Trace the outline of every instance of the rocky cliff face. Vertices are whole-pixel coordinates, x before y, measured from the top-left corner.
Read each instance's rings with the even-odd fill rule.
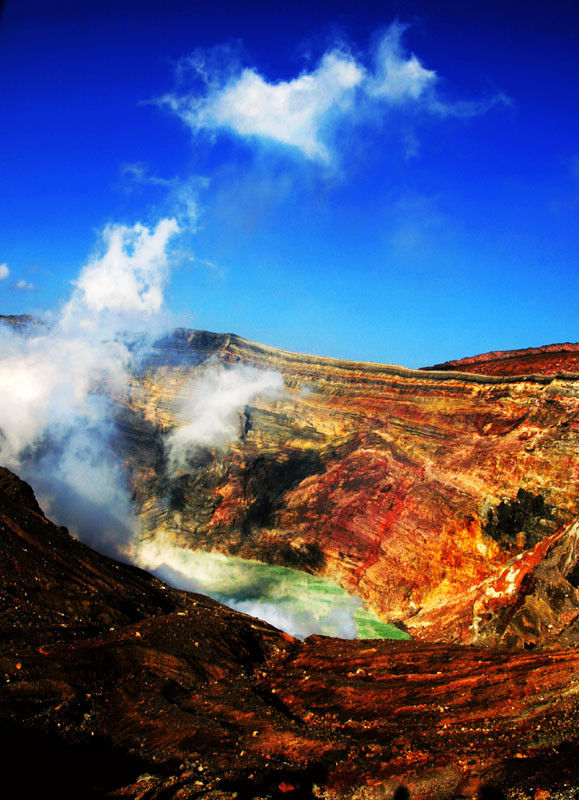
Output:
[[[554,797],[571,798],[579,780],[577,753],[579,722],[579,652],[575,649],[529,652],[415,642],[347,641],[315,636],[301,643],[267,625],[198,595],[177,591],[139,570],[97,554],[45,518],[28,486],[0,467],[0,729],[2,733],[3,779],[20,797],[117,798],[149,800],[322,798],[336,800],[469,797],[523,799]]]
[[[118,445],[129,468],[132,487],[146,538],[164,530],[179,546],[215,550],[328,575],[359,596],[385,619],[402,623],[415,638],[432,641],[528,646],[575,643],[579,635],[579,580],[577,536],[579,465],[579,378],[569,375],[491,376],[445,371],[415,371],[393,366],[347,362],[280,351],[232,336],[180,330],[160,344],[133,384],[130,400],[120,414],[121,440]],[[219,448],[199,444],[177,468],[169,463],[163,437],[187,423],[176,416],[177,399],[192,392],[219,364],[233,371],[241,365],[282,373],[285,389],[273,399],[257,398],[237,411],[234,436]]]

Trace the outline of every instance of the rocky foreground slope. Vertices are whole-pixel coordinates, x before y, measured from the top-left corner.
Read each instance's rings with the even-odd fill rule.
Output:
[[[2,733],[2,779],[18,797],[103,798],[162,800],[305,797],[338,800],[435,797],[527,798],[572,797],[579,780],[579,651],[573,649],[537,652],[413,642],[349,641],[317,637],[301,642],[204,597],[174,590],[144,572],[97,554],[45,518],[29,486],[0,467],[0,726]]]
[[[166,534],[171,542],[190,548],[219,551],[328,575],[356,594],[385,619],[403,624],[414,637],[422,640],[526,646],[579,642],[578,496],[579,480],[579,375],[554,369],[566,357],[561,350],[541,352],[543,374],[513,375],[514,355],[507,376],[447,371],[416,371],[393,366],[348,362],[284,352],[233,336],[179,330],[162,342],[134,382],[129,401],[120,416],[122,438],[119,447],[128,466],[145,538]],[[259,397],[237,410],[235,430],[229,442],[217,448],[201,443],[190,451],[187,460],[176,465],[167,459],[166,436],[189,422],[176,414],[179,403],[199,390],[215,370],[223,367],[233,373],[242,366],[281,373],[285,389],[274,398]]]

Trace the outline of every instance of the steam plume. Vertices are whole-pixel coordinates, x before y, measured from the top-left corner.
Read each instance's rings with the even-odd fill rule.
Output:
[[[169,241],[180,230],[174,219],[161,219],[152,231],[144,226],[109,226],[103,234],[101,248],[81,271],[73,291],[61,314],[48,325],[31,327],[24,336],[4,326],[0,331],[0,460],[39,487],[45,508],[60,522],[65,523],[99,549],[120,554],[134,525],[123,473],[113,448],[114,408],[112,397],[120,401],[127,390],[130,370],[135,358],[135,333],[160,312],[169,268]]]
[[[283,388],[283,379],[280,373],[269,370],[265,371],[242,365],[231,367],[215,367],[186,383],[180,392],[177,410],[178,419],[185,423],[171,432],[166,439],[170,470],[174,473],[185,469],[189,458],[198,447],[221,448],[239,435],[238,411],[259,395],[264,397],[273,398],[280,394]]]
[[[50,324],[29,326],[22,332],[0,325],[0,461],[32,482],[47,513],[96,549],[130,559],[179,587],[201,591],[244,612],[255,615],[298,636],[321,633],[351,638],[357,634],[353,613],[361,604],[358,598],[332,596],[330,604],[318,590],[318,605],[302,590],[296,599],[296,572],[214,555],[175,548],[161,533],[152,541],[140,542],[122,464],[115,450],[115,415],[128,390],[130,377],[151,338],[143,334],[143,326],[161,333],[163,296],[171,265],[170,241],[180,231],[175,219],[161,219],[152,230],[143,225],[106,227],[100,249],[80,271],[68,302]],[[174,474],[188,469],[188,461],[197,448],[223,448],[240,436],[240,411],[259,396],[274,400],[284,389],[280,373],[250,367],[209,364],[183,385],[176,402],[178,426],[165,438],[170,472]]]
[[[133,555],[135,561],[171,585],[205,594],[238,610],[266,621],[297,637],[304,638],[313,634],[331,635],[343,638],[355,638],[358,629],[353,614],[362,607],[361,600],[321,579],[291,570],[213,553],[187,550],[175,547],[166,535],[161,532],[154,539],[136,543]]]

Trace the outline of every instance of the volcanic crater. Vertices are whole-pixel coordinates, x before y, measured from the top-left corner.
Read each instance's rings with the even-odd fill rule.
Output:
[[[518,353],[472,360],[478,372],[461,371],[461,362],[424,371],[287,353],[230,335],[180,330],[164,339],[132,378],[130,393],[118,408],[118,434],[114,446],[126,467],[145,545],[163,533],[176,547],[239,556],[327,577],[358,596],[383,619],[409,632],[412,641],[348,640],[316,635],[302,641],[204,596],[171,587],[138,568],[100,555],[46,518],[30,487],[7,469],[0,468],[1,671],[0,707],[5,746],[5,779],[15,778],[23,796],[138,798],[142,800],[308,797],[340,799],[497,797],[522,798],[573,797],[579,782],[577,753],[579,701],[579,561],[577,506],[579,411],[579,376],[572,371],[577,346],[554,346],[530,354],[538,371],[514,368]],[[164,447],[169,435],[183,425],[176,400],[213,370],[242,368],[280,373],[284,389],[271,396],[257,396],[236,412],[236,434],[226,445],[197,447],[176,467]]]

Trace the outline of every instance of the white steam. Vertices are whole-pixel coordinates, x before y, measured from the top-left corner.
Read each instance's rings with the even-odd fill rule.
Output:
[[[221,602],[244,613],[257,617],[297,637],[304,638],[314,633],[351,639],[357,636],[357,626],[354,615],[362,606],[360,598],[351,595],[328,580],[293,570],[215,553],[196,551],[175,547],[166,535],[159,533],[153,540],[138,543],[131,557],[140,566],[151,571],[169,584],[208,595]]]
[[[176,472],[186,468],[188,460],[198,448],[220,448],[239,437],[240,429],[239,412],[257,397],[274,398],[282,392],[284,385],[281,373],[269,370],[261,370],[243,365],[214,367],[187,382],[181,389],[177,402],[177,417],[183,424],[169,433],[166,440],[170,472]]]
[[[121,400],[128,387],[129,371],[135,357],[130,337],[160,309],[169,266],[168,243],[179,230],[174,219],[162,219],[153,230],[142,226],[109,226],[103,235],[102,250],[82,269],[71,297],[57,320],[46,326],[36,325],[21,333],[4,326],[0,329],[0,462],[31,480],[40,491],[47,511],[99,549],[119,552],[128,540],[133,523],[123,472],[114,450],[114,412],[112,399]]]
[[[155,227],[111,225],[103,233],[100,252],[94,255],[81,271],[62,313],[49,324],[33,324],[26,328],[0,327],[0,462],[32,482],[47,513],[97,550],[130,559],[180,588],[197,590],[302,638],[316,632],[351,639],[358,633],[354,616],[362,602],[328,581],[278,567],[176,548],[162,533],[144,543],[136,535],[137,525],[119,452],[116,413],[128,390],[130,377],[142,355],[143,327],[156,328],[171,265],[170,241],[180,231],[175,219],[162,219]],[[176,400],[177,427],[165,437],[170,473],[184,471],[197,448],[223,448],[243,434],[243,408],[259,398],[276,399],[285,388],[281,374],[244,365],[207,364],[185,383]]]

